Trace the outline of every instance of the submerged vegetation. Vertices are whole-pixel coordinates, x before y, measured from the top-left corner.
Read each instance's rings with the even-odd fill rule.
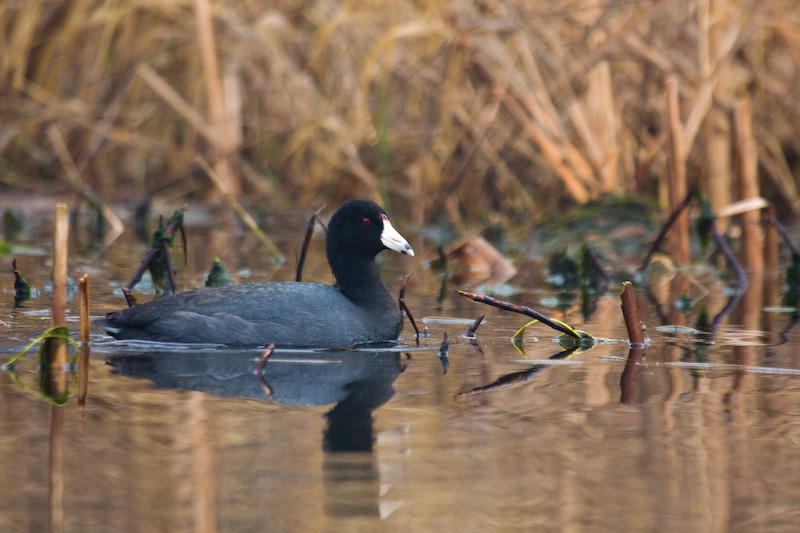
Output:
[[[568,203],[582,204],[609,194],[633,193],[659,200],[666,207],[665,177],[676,162],[701,180],[716,212],[736,198],[734,112],[746,100],[751,113],[763,191],[784,219],[800,210],[796,183],[800,150],[800,15],[794,1],[701,0],[521,2],[211,2],[207,0],[154,2],[32,1],[6,3],[0,10],[3,56],[0,69],[3,104],[0,108],[0,191],[76,191],[90,202],[153,195],[169,200],[192,193],[219,193],[275,205],[336,203],[352,196],[377,198],[419,224],[443,216],[452,224],[464,219],[524,221]],[[677,99],[677,115],[667,116],[669,86]]]

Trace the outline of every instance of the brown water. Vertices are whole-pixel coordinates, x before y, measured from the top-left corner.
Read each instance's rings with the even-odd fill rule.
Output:
[[[659,330],[665,324],[696,325],[699,304],[707,304],[712,319],[727,302],[719,284],[706,274],[654,281],[650,287],[661,307],[641,293],[637,301],[652,340],[640,365],[626,365],[628,347],[616,290],[601,298],[588,321],[576,307],[553,315],[608,341],[566,358],[549,329],[532,326],[521,354],[508,339],[526,318],[475,303],[450,291],[438,302],[441,280],[423,264],[431,255],[412,234],[417,259],[383,253],[384,279],[395,292],[404,273],[415,271],[405,296],[418,322],[425,322],[430,335],[416,347],[407,323],[399,349],[366,352],[275,352],[261,381],[253,374],[261,353],[214,349],[168,350],[111,342],[95,331],[88,406],[81,410],[73,397],[64,407],[53,407],[35,395],[38,360],[33,354],[20,360],[17,371],[25,391],[4,371],[0,378],[0,531],[47,531],[52,516],[70,531],[797,531],[800,514],[800,330],[789,328],[792,315],[775,308],[780,288],[777,278],[758,279],[708,340],[689,331]],[[94,315],[124,305],[111,290],[131,276],[145,250],[127,234],[94,256],[73,244],[72,274],[90,273]],[[190,268],[181,278],[188,287],[200,284],[213,256],[208,243],[225,242],[217,251],[233,271],[249,265],[251,280],[292,278],[292,263],[274,273],[260,262],[264,252],[247,237],[217,240],[190,232]],[[15,310],[9,266],[0,270],[0,361],[5,361],[48,326],[46,293]],[[543,284],[538,265],[524,265],[523,274],[510,282],[522,291],[508,299],[546,310],[541,301],[556,295]],[[18,253],[19,266],[31,283],[41,288],[49,277],[48,257]],[[305,280],[329,282],[318,238],[311,251]],[[686,318],[670,304],[684,283],[699,302]],[[469,322],[482,312],[488,313],[474,340],[459,337]],[[451,340],[445,374],[438,350],[445,331]],[[478,394],[461,394],[505,379],[509,382]],[[51,449],[61,452],[63,460],[51,465]],[[293,244],[281,244],[293,256]]]

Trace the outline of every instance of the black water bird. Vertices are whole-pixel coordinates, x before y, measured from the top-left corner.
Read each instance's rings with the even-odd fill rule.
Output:
[[[208,343],[241,346],[275,344],[282,347],[321,347],[342,348],[397,340],[402,327],[402,317],[395,299],[381,279],[374,259],[381,250],[388,249],[413,256],[414,252],[406,240],[393,228],[384,210],[373,201],[351,200],[339,207],[330,220],[326,242],[326,255],[337,283],[336,287],[319,283],[293,282],[248,283],[229,287],[202,289],[168,296],[109,314],[95,322],[116,338],[182,343]]]

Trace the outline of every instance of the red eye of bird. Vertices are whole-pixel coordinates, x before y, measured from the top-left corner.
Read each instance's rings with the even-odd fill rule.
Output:
[[[362,221],[363,225],[366,226],[370,226],[372,222],[371,221],[369,218],[364,218]]]

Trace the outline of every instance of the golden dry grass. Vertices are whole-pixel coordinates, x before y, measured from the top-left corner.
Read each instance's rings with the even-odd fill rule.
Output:
[[[764,193],[785,211],[798,212],[797,162],[800,151],[800,14],[793,0],[610,0],[442,2],[432,0],[281,2],[182,0],[13,0],[0,3],[0,84],[3,96],[0,108],[0,190],[66,188],[74,175],[106,199],[164,193],[166,184],[181,192],[215,185],[208,179],[187,180],[208,160],[245,200],[272,203],[332,204],[351,196],[381,198],[419,223],[445,214],[450,220],[488,218],[497,213],[521,221],[570,201],[585,202],[607,193],[638,193],[663,199],[669,147],[665,81],[672,76],[679,88],[680,132],[689,176],[701,175],[718,208],[735,192],[732,111],[743,96],[750,99]]]

